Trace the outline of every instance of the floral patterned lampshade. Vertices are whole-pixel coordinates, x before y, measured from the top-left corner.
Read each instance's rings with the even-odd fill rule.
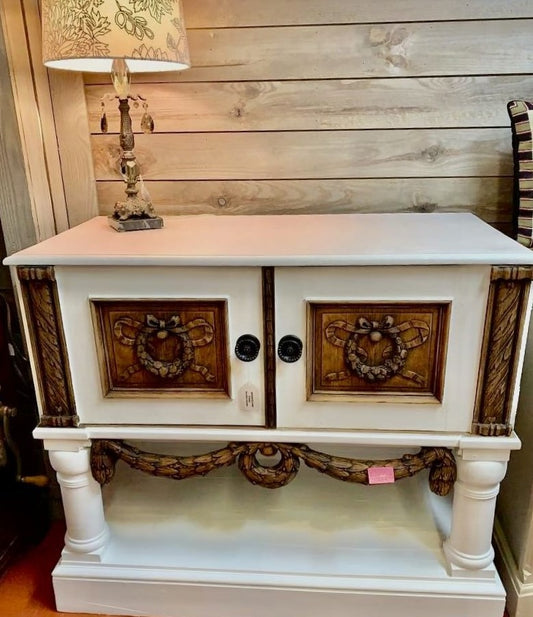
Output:
[[[113,59],[125,59],[131,72],[175,71],[190,68],[190,61],[182,8],[180,0],[42,0],[43,48],[43,63],[51,68],[110,73]]]

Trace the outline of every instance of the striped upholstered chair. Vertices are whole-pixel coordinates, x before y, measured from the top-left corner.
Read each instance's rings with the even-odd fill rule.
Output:
[[[533,139],[532,135],[533,121],[533,103],[518,100],[509,102],[507,106],[511,121],[513,140],[514,170],[514,188],[513,192],[514,206],[514,230],[516,239],[522,244],[533,249]]]

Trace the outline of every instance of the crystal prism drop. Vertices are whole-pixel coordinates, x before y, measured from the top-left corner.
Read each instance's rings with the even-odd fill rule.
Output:
[[[122,58],[115,58],[112,64],[111,76],[114,87],[119,99],[127,99],[129,93],[131,81],[130,78],[130,73],[126,61]]]
[[[141,129],[142,129],[144,133],[153,133],[155,128],[154,121],[150,114],[146,112],[145,112],[142,117],[141,122]]]

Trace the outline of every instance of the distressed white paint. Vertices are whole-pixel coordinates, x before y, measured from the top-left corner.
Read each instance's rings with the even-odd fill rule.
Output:
[[[143,426],[90,425],[82,428],[72,428],[67,432],[60,428],[37,427],[33,432],[33,437],[52,443],[49,449],[65,449],[66,445],[55,445],[73,440],[84,442],[94,439],[138,439],[154,441],[187,442],[205,441],[210,442],[243,441],[279,441],[292,443],[297,442],[320,444],[334,444],[409,447],[413,445],[458,448],[463,451],[490,452],[492,457],[497,457],[500,451],[516,450],[520,448],[520,441],[514,432],[511,437],[493,437],[489,439],[482,436],[451,432],[365,431],[291,429],[266,429],[231,427],[188,427],[147,425]]]
[[[97,217],[55,237],[8,258],[4,263],[11,265],[45,265],[206,266],[216,266],[403,265],[498,264],[532,264],[533,258],[530,251],[484,223],[472,214],[338,214],[332,215],[235,216],[227,217],[210,215],[165,217],[165,228],[158,230],[118,233],[108,227],[106,217]]]
[[[291,364],[278,360],[276,369],[278,426],[284,428],[338,428],[458,431],[469,432],[471,423],[476,388],[487,295],[490,281],[490,266],[434,266],[430,267],[284,268],[276,268],[276,311],[277,339],[291,333],[306,341],[307,302],[355,301],[364,303],[376,301],[435,302],[450,302],[450,318],[443,398],[441,402],[422,400],[414,403],[402,397],[386,402],[371,396],[360,397],[357,401],[332,400],[328,401],[306,400],[306,364],[304,360]]]
[[[90,469],[90,449],[80,444],[77,449],[65,450],[55,450],[50,452],[50,462],[56,472],[58,482],[61,488],[62,500],[67,528],[63,558],[67,561],[73,554],[76,561],[93,560],[99,560],[100,552],[106,545],[109,533],[104,516],[101,492],[101,488],[92,477]]]
[[[457,468],[457,481],[454,487],[454,500],[451,533],[444,545],[444,551],[448,560],[452,565],[469,570],[480,570],[490,565],[494,558],[494,551],[491,544],[492,531],[496,501],[499,490],[499,484],[504,478],[507,466],[507,461],[481,460],[468,460],[460,456],[456,456]]]
[[[244,614],[254,605],[254,615],[266,617],[274,610],[283,617],[305,613],[319,615],[326,609],[340,617],[348,617],[362,610],[371,617],[393,614],[403,617],[432,614],[441,617],[448,615],[502,617],[504,592],[493,565],[472,576],[449,577],[441,548],[442,538],[450,530],[450,501],[429,494],[426,474],[391,485],[369,487],[338,483],[305,467],[290,485],[276,492],[252,486],[233,468],[220,470],[207,477],[178,482],[148,477],[119,464],[115,481],[103,490],[106,516],[110,529],[110,540],[99,564],[62,559],[54,571],[54,586],[60,611],[102,612],[129,615],[156,614],[169,617],[221,615],[225,617]],[[400,454],[392,449],[356,448],[337,453],[366,457]],[[202,443],[178,448],[167,445],[164,451],[186,454],[202,451]],[[137,444],[148,449],[151,444]]]
[[[57,267],[56,277],[78,415],[82,423],[108,424],[112,423],[145,424],[182,424],[264,426],[264,406],[261,394],[264,390],[264,365],[262,352],[254,362],[245,363],[237,359],[234,352],[236,340],[241,334],[253,334],[262,342],[263,337],[261,290],[261,273],[259,268],[216,269],[210,268],[121,268]],[[154,398],[114,398],[104,397],[99,371],[96,341],[91,313],[90,300],[105,299],[218,299],[227,301],[228,321],[228,339],[231,385],[231,397],[218,399],[162,397]],[[255,409],[244,410],[239,403],[239,391],[248,384],[254,384],[259,395]]]

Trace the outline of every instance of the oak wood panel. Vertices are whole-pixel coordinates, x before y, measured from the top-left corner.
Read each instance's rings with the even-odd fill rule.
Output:
[[[90,145],[86,103],[84,94],[83,79],[81,74],[68,71],[49,71],[50,88],[56,121],[57,145],[59,152],[67,202],[69,223],[71,227],[79,224],[95,216],[98,212],[93,163]]]
[[[444,130],[346,131],[302,132],[167,134],[139,135],[136,141],[136,152],[144,178],[155,180],[184,179],[298,179],[313,178],[473,176],[512,175],[512,166],[508,129],[478,129],[464,130],[448,129]],[[117,178],[117,164],[119,149],[116,136],[101,135],[92,137],[96,179],[101,180],[113,180]]]
[[[427,21],[533,17],[533,6],[529,0],[471,0],[467,3],[462,0],[447,0],[443,2],[429,2],[422,0],[378,0],[292,0],[270,0],[266,2],[262,0],[184,0],[183,5],[187,28],[196,28],[264,26],[294,24],[355,23]]]
[[[342,400],[358,400],[360,395],[387,396],[388,400],[394,400],[395,396],[415,395],[417,402],[442,400],[447,333],[449,317],[449,304],[411,303],[308,303],[308,361],[307,382],[308,400],[334,401],[341,395]]]
[[[351,129],[458,127],[483,127],[508,126],[509,122],[506,106],[509,100],[533,97],[533,75],[509,75],[505,76],[481,76],[465,77],[332,80],[198,83],[165,83],[146,86],[140,85],[134,90],[148,95],[151,113],[154,118],[157,132]],[[101,98],[111,90],[111,86],[86,86],[86,95],[91,133],[100,133]],[[110,132],[118,133],[120,125],[118,107],[113,103],[106,103],[106,112]],[[141,132],[140,123],[143,109],[132,110],[134,132]]]
[[[41,134],[34,135],[36,139],[41,138],[44,158],[43,163],[43,172],[46,176],[47,182],[44,186],[49,189],[53,212],[53,218],[56,233],[67,230],[69,226],[64,183],[57,143],[57,127],[55,122],[47,71],[42,62],[41,49],[42,45],[40,11],[40,0],[23,0],[24,18],[28,47],[29,56],[37,106],[36,113]],[[28,107],[28,101],[26,96],[19,104]],[[31,143],[30,147],[37,148],[39,143]],[[42,190],[37,186],[34,190]]]
[[[137,137],[136,150],[147,188],[161,214],[186,212],[237,213],[292,212],[473,211],[500,228],[510,221],[512,163],[506,104],[509,99],[533,96],[531,37],[533,7],[530,3],[489,1],[428,3],[417,0],[371,2],[364,0],[300,0],[264,2],[257,0],[186,0],[185,7],[193,69],[179,73],[135,76],[133,90],[147,96],[159,135]],[[118,154],[116,135],[99,136],[100,96],[110,91],[108,75],[89,75],[85,86],[92,137],[100,212],[108,213],[122,192],[115,160]],[[118,131],[118,117],[113,105],[106,106],[111,131]],[[142,110],[134,113],[134,125],[139,129]]]
[[[147,74],[139,81],[211,81],[262,80],[379,77],[393,77],[482,74],[488,75],[530,72],[532,63],[531,38],[533,19],[478,21],[367,25],[294,26],[265,28],[189,29],[188,34],[192,65],[190,70],[174,73]],[[86,83],[109,83],[109,75],[87,74]]]
[[[7,59],[3,31],[0,27],[0,82],[2,86],[0,90],[0,118],[2,129],[2,135],[0,141],[0,216],[2,223],[2,228],[6,249],[8,255],[35,243],[37,237],[32,214],[32,207],[27,180],[23,153],[19,134]],[[3,23],[3,17],[0,12],[0,18]]]
[[[362,213],[381,212],[472,212],[490,223],[508,223],[510,206],[512,199],[512,177],[494,177],[438,178],[399,178],[322,180],[208,181],[176,181],[144,182],[159,213],[164,215],[175,214],[271,214],[275,212],[282,214],[312,213],[317,214],[358,212]],[[97,182],[98,196],[101,214],[111,214],[116,200],[122,197],[124,186],[122,181]]]
[[[229,396],[229,366],[227,342],[226,302],[217,300],[137,300],[133,301],[111,300],[92,301],[93,315],[99,342],[98,346],[100,370],[105,396],[120,397],[169,397],[190,396],[204,398]]]
[[[4,35],[5,54],[8,60],[10,85],[12,90],[19,136],[23,156],[32,214],[33,223],[37,240],[44,240],[56,233],[53,204],[48,173],[36,87],[28,38],[22,0],[18,0],[8,3],[0,3],[0,12]]]

